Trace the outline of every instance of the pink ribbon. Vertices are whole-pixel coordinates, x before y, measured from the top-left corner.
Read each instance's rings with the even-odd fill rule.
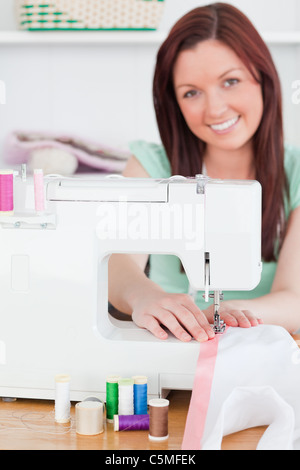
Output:
[[[213,379],[219,343],[220,335],[216,335],[214,339],[201,344],[197,365],[189,408],[182,445],[182,450],[201,450],[201,443],[205,427],[206,417],[210,399],[212,383]]]

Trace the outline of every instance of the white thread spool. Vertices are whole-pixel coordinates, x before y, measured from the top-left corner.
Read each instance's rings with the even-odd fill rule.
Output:
[[[75,405],[76,425],[76,433],[83,435],[95,435],[99,434],[103,432],[103,403],[99,401],[91,401],[86,400]]]
[[[134,382],[133,379],[129,378],[123,378],[118,381],[119,387],[119,415],[133,415],[134,413],[133,387]]]
[[[70,375],[60,374],[55,376],[55,421],[58,423],[68,423],[70,420]]]
[[[43,170],[41,169],[35,169],[34,172],[34,185],[35,203],[35,207],[36,213],[41,214],[43,213],[45,209],[44,192],[44,181]]]

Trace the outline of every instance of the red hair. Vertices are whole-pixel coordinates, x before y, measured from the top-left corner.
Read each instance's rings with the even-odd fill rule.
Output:
[[[282,243],[284,235],[286,222],[284,216],[284,192],[287,188],[284,166],[284,155],[281,88],[279,77],[269,49],[251,22],[240,10],[226,3],[215,3],[210,5],[194,9],[182,17],[173,27],[158,52],[153,85],[154,106],[161,139],[171,165],[172,173],[187,176],[193,176],[202,172],[203,158],[206,144],[193,134],[188,127],[178,106],[173,85],[173,68],[179,53],[184,50],[193,49],[199,42],[211,39],[219,40],[232,49],[245,65],[254,77],[261,84],[264,104],[264,110],[262,120],[253,138],[254,159],[256,172],[256,179],[261,183],[263,196],[262,211],[262,256],[265,261],[275,261],[277,257],[276,251]]]

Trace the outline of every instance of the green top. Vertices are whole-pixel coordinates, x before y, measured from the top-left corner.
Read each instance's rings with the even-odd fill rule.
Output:
[[[150,255],[150,268],[149,277],[167,292],[174,293],[189,293],[189,284],[188,279],[185,273],[181,271],[181,264],[179,258],[173,255]],[[162,145],[140,141],[135,141],[130,144],[130,149],[132,153],[139,161],[145,169],[151,178],[169,178],[171,175],[171,167],[165,151]],[[285,146],[285,169],[289,184],[290,194],[290,204],[285,204],[286,217],[288,218],[291,212],[300,205],[300,149],[290,146]],[[258,298],[270,292],[276,271],[277,262],[265,262],[263,265],[261,280],[258,286],[252,291],[240,291],[224,292],[224,300]],[[198,292],[195,300],[200,309],[204,309],[208,307],[203,298],[203,292]]]

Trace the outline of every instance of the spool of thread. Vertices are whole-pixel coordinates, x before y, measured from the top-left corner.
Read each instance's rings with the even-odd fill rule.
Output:
[[[66,423],[70,421],[70,375],[60,374],[55,376],[55,421],[58,423]]]
[[[13,179],[14,177],[13,170],[0,170],[0,215],[12,215],[14,210],[14,205],[13,184]]]
[[[143,415],[147,414],[147,377],[145,376],[135,376],[133,377],[134,383],[134,414],[137,415]]]
[[[118,414],[121,415],[132,415],[134,414],[133,391],[133,387],[134,383],[132,378],[123,378],[119,380],[119,410]]]
[[[169,400],[165,399],[153,399],[149,401],[149,439],[155,441],[160,441],[165,440],[169,437],[168,432],[168,418]]]
[[[34,185],[35,205],[35,209],[37,213],[43,213],[45,209],[44,185],[44,181],[43,170],[41,169],[35,169],[34,172]]]
[[[83,435],[90,435],[90,436],[99,434],[103,432],[103,403],[99,401],[91,401],[85,400],[85,401],[75,404],[76,430],[77,433]]]
[[[132,431],[137,430],[139,431],[144,430],[148,430],[149,428],[149,416],[150,415],[147,414],[143,415],[115,415],[114,418],[114,431]]]
[[[119,394],[119,388],[118,381],[120,380],[120,376],[113,375],[106,378],[106,418],[108,422],[113,422],[114,414],[118,414]]]

